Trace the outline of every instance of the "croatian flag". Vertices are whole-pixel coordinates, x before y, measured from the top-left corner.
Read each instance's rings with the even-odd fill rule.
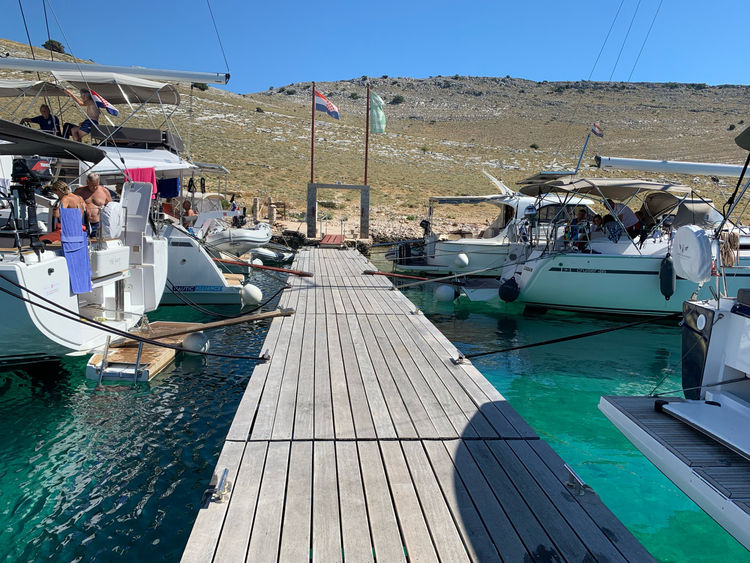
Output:
[[[316,90],[314,93],[315,99],[315,109],[326,113],[335,119],[339,120],[340,116],[339,109],[324,96]]]
[[[118,116],[118,110],[104,98],[89,88],[89,92],[92,98],[95,102],[97,106],[106,110],[110,114],[114,116]]]
[[[603,131],[597,123],[594,123],[591,129],[592,133],[599,137],[603,137],[604,135]]]

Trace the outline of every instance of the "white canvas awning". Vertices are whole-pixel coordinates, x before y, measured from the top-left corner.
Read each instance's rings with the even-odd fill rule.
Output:
[[[77,88],[83,90],[91,88],[112,104],[131,103],[157,103],[179,105],[180,101],[179,94],[175,86],[132,76],[110,72],[87,71],[84,67],[81,71],[53,71],[52,73],[57,80],[68,83]]]
[[[158,149],[123,148],[107,147],[99,147],[106,153],[106,157],[89,171],[97,173],[103,176],[122,176],[122,169],[143,168],[155,168],[157,178],[169,178],[178,177],[185,172],[199,170],[196,166],[168,150]]]
[[[4,79],[0,81],[0,97],[4,97],[13,98],[23,96],[49,96],[54,97],[67,96],[63,88],[53,83],[44,81],[15,80],[11,79]]]

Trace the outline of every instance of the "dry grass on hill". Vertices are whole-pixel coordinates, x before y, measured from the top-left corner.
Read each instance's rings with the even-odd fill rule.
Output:
[[[386,104],[387,133],[371,136],[369,177],[374,220],[415,227],[423,215],[428,195],[493,193],[494,188],[480,172],[483,168],[510,185],[542,169],[573,169],[591,122],[599,122],[606,137],[591,139],[582,174],[605,175],[593,167],[593,155],[741,163],[745,155],[732,141],[750,118],[747,109],[750,87],[665,83],[536,82],[512,78],[487,78],[452,76],[423,79],[384,77],[370,79],[373,90],[389,103],[400,97],[403,102]],[[310,84],[292,84],[242,96],[210,87],[207,91],[194,90],[192,125],[189,119],[188,87],[180,86],[184,101],[175,113],[175,121],[185,140],[189,136],[193,160],[220,163],[230,170],[229,187],[247,197],[268,195],[287,202],[294,213],[303,212],[307,182],[310,176]],[[362,184],[364,163],[365,77],[345,81],[318,83],[316,87],[341,109],[342,120],[335,121],[318,112],[316,119],[316,182]],[[732,179],[723,179],[718,188],[707,178],[673,177],[720,202],[734,185]],[[356,217],[357,193],[331,191],[320,196],[337,203],[334,215]],[[26,47],[9,41],[0,41],[0,50],[23,54]],[[149,120],[143,117],[129,122],[149,127]],[[17,120],[21,115],[9,115],[6,108],[1,115]],[[153,107],[148,112],[157,117],[160,113]],[[12,73],[2,72],[0,78],[13,77]]]

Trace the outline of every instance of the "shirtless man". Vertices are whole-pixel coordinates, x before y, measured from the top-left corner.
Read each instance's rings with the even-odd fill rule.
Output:
[[[66,89],[66,93],[79,105],[85,108],[88,118],[82,122],[79,126],[73,127],[70,132],[73,140],[80,142],[86,134],[88,134],[94,126],[99,125],[98,120],[100,116],[100,109],[87,90],[81,90],[82,99],[80,99],[71,92]]]
[[[89,237],[93,237],[98,233],[100,218],[100,209],[113,200],[109,191],[98,183],[101,181],[98,173],[92,173],[87,176],[87,184],[75,190],[74,195],[79,196],[84,200],[88,214],[88,221],[90,225]]]

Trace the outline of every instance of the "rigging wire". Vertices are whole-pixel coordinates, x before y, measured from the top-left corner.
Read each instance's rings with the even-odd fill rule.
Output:
[[[612,31],[616,22],[625,0],[621,0],[620,4],[614,17],[611,24],[603,43],[590,72],[588,76],[588,80],[590,81],[596,67],[598,63]]]
[[[638,0],[634,13],[627,31],[625,36],[622,42],[621,47],[616,60],[613,66],[612,71],[610,75],[609,80],[611,82],[613,76],[623,51],[631,30],[633,24],[638,12],[641,1],[642,0]]]
[[[221,39],[218,29],[210,3],[210,0],[206,0],[213,24],[217,37],[222,54],[228,74],[230,73],[229,67],[227,59]]]
[[[627,82],[630,82],[633,73],[639,60],[652,29],[658,15],[663,2],[663,0],[660,0],[646,35],[644,39],[638,54],[632,68],[630,74],[628,75]]]
[[[33,45],[31,40],[30,35],[23,8],[21,0],[18,0],[18,3],[22,18],[29,46],[31,51],[32,59],[36,61]]]

